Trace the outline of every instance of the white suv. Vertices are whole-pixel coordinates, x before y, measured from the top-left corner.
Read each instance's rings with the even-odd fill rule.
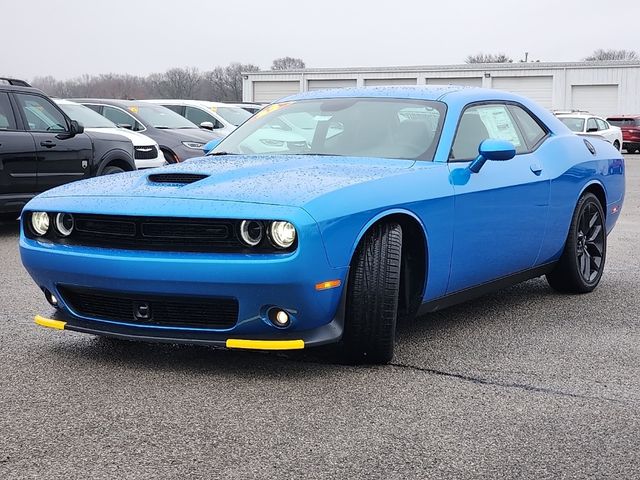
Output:
[[[144,101],[164,106],[203,128],[208,129],[226,136],[253,115],[242,108],[223,103],[198,100],[179,100],[159,99],[157,100],[146,100]]]
[[[58,105],[72,120],[76,120],[82,124],[86,131],[96,131],[106,133],[110,133],[123,136],[130,140],[134,148],[134,159],[137,169],[141,169],[152,168],[162,166],[166,163],[164,156],[157,143],[152,139],[145,135],[121,128],[106,118],[87,107],[78,103],[67,100],[57,99],[53,99]]]
[[[563,122],[569,129],[578,134],[585,135],[601,136],[609,142],[619,151],[622,149],[622,132],[620,128],[615,126],[610,125],[607,121],[602,118],[586,112],[576,112],[566,113],[556,113],[557,118]]]

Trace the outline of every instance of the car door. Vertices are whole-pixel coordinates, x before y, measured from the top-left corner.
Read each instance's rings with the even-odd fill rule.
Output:
[[[0,196],[18,197],[21,193],[26,198],[37,192],[37,160],[35,144],[32,135],[21,128],[17,121],[8,93],[0,91]],[[7,202],[12,202],[12,199],[5,198],[5,207],[11,209]],[[17,203],[21,202],[16,198]]]
[[[546,127],[521,106],[502,103],[485,103],[468,106],[462,114],[453,144],[449,163],[455,198],[454,239],[448,293],[456,292],[532,268],[536,263],[544,234],[548,211],[550,185],[538,147],[547,136]],[[516,157],[506,161],[487,161],[478,173],[471,173],[467,166],[477,156],[479,143],[488,138],[507,140],[513,143],[516,149]]]
[[[33,93],[16,93],[14,96],[26,130],[30,132],[34,139],[37,155],[37,190],[41,192],[66,183],[91,176],[92,146],[90,138],[84,134],[71,135],[69,119],[64,115],[60,109],[44,96]]]

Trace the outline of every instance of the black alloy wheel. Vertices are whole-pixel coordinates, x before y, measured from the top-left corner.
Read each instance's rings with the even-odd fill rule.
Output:
[[[569,232],[563,252],[553,271],[546,275],[547,280],[551,287],[561,292],[572,293],[584,293],[591,292],[598,284],[603,274],[606,257],[606,223],[603,209],[597,197],[591,193],[585,193],[579,200],[573,215]]]

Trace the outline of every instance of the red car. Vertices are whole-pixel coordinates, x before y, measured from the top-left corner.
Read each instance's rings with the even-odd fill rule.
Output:
[[[621,128],[623,137],[623,147],[630,154],[640,152],[640,115],[629,115],[625,116],[610,117],[606,119],[610,124]]]

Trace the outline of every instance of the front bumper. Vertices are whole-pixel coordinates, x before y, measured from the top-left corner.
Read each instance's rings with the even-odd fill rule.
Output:
[[[316,222],[301,209],[270,206],[270,215],[293,221],[299,231],[299,247],[295,252],[283,254],[257,254],[158,252],[58,245],[33,240],[21,235],[20,250],[23,264],[39,287],[53,293],[58,300],[59,307],[52,319],[64,323],[64,328],[81,332],[147,341],[202,344],[234,348],[258,348],[316,346],[341,340],[343,327],[344,293],[349,267],[331,268]],[[238,302],[238,319],[234,326],[226,329],[172,325],[145,324],[132,318],[131,322],[86,316],[69,307],[59,289],[61,285],[152,296],[209,297],[235,298]],[[291,319],[290,327],[284,329],[275,326],[268,320],[267,309],[276,306],[289,312]],[[316,283],[339,279],[341,286],[326,290],[316,290]],[[297,341],[293,343],[269,344],[264,341]],[[249,207],[235,205],[236,214]],[[255,211],[247,218],[256,218]],[[212,203],[210,211],[217,211]]]

